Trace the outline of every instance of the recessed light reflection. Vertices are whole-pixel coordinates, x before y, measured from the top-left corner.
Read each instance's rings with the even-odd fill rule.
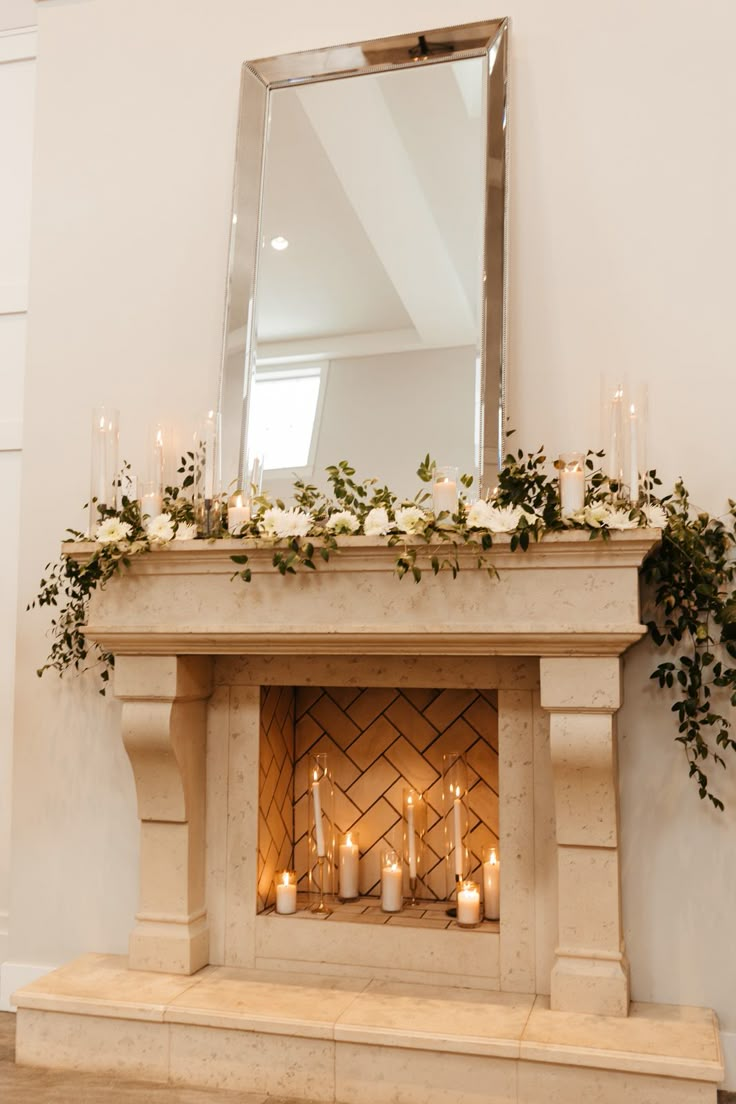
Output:
[[[273,249],[278,251],[282,251],[288,248],[289,244],[288,240],[282,236],[279,236],[272,238],[270,243]]]

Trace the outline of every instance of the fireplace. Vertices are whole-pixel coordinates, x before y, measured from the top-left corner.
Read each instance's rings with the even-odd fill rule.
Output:
[[[232,582],[231,541],[175,544],[138,559],[93,600],[87,634],[116,655],[115,694],[123,702],[122,735],[134,771],[141,825],[140,897],[127,960],[90,955],[19,992],[18,1061],[120,1070],[180,1083],[240,1087],[244,1076],[256,1091],[359,1104],[397,1100],[380,1086],[411,1075],[413,1099],[439,1103],[462,1075],[471,1079],[457,1100],[519,1100],[578,1099],[712,1102],[723,1071],[716,1022],[710,1010],[631,1005],[622,925],[615,717],[621,702],[621,654],[641,636],[637,569],[658,534],[635,529],[594,543],[570,531],[513,554],[502,538],[494,543],[495,580],[479,569],[471,549],[460,550],[461,574],[401,582],[393,572],[394,550],[367,538],[345,539],[338,554],[315,572],[284,578],[273,571],[269,548],[250,547],[251,585]],[[398,789],[408,781],[433,799],[442,749],[466,751],[476,794],[473,824],[479,839],[498,838],[503,874],[500,921],[466,931],[444,917],[442,859],[436,833],[422,900],[442,917],[376,914],[376,851],[398,823]],[[305,788],[297,769],[306,752],[323,742],[334,758],[341,827],[363,824],[360,913],[275,915],[270,906],[273,871],[291,855],[304,878]],[[129,1046],[131,1031],[156,1050],[144,1072]],[[82,558],[90,551],[81,543],[66,550]]]

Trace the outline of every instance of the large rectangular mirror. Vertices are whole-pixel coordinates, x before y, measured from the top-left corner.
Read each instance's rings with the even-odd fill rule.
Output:
[[[498,464],[505,395],[505,217],[507,21],[498,20],[247,62],[243,69],[234,189],[233,219],[220,396],[223,480],[244,486],[252,457],[265,454],[264,490],[287,499],[294,475],[323,486],[325,466],[349,459],[362,477],[374,476],[402,496],[415,494],[417,464],[427,451],[439,462],[473,473],[481,486],[491,484]]]

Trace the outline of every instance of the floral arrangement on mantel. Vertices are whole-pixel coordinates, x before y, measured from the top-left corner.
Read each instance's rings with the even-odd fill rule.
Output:
[[[433,513],[427,490],[401,502],[391,490],[373,480],[356,481],[354,469],[345,461],[326,469],[332,494],[297,479],[292,508],[261,494],[253,499],[250,519],[231,534],[226,526],[210,535],[233,539],[234,579],[251,582],[247,552],[235,550],[243,537],[273,546],[273,567],[283,575],[314,569],[339,551],[337,537],[360,535],[380,538],[397,549],[396,572],[419,583],[425,571],[460,571],[458,551],[462,546],[477,550],[477,566],[495,576],[491,551],[497,534],[510,534],[509,549],[522,553],[550,532],[586,531],[591,539],[607,539],[613,531],[646,528],[662,529],[662,540],[641,566],[645,602],[652,615],[646,626],[655,645],[669,651],[650,676],[665,690],[676,689],[677,740],[683,745],[690,773],[703,797],[721,811],[723,804],[709,785],[709,761],[725,768],[724,753],[736,750],[727,712],[736,702],[736,572],[736,503],[731,501],[725,520],[694,511],[682,481],[663,497],[654,492],[661,484],[654,470],[643,478],[644,504],[628,502],[624,489],[595,465],[604,453],[586,453],[587,481],[582,509],[566,517],[561,510],[558,478],[549,474],[543,449],[508,454],[491,497],[472,502],[462,493],[455,512]],[[47,663],[38,671],[81,671],[99,663],[104,692],[114,658],[86,641],[83,632],[90,595],[138,556],[179,540],[196,538],[197,507],[193,466],[186,457],[182,462],[183,484],[165,488],[163,513],[151,520],[142,518],[139,503],[123,498],[120,510],[103,509],[95,535],[97,547],[84,562],[67,556],[47,568],[36,598],[29,607],[50,605],[58,609],[51,626],[52,645]],[[416,472],[424,484],[431,482],[436,468],[428,455]],[[72,540],[87,540],[85,534],[67,530]],[[460,480],[468,492],[473,478],[463,475]]]

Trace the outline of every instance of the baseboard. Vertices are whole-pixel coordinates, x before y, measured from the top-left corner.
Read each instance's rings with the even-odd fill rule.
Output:
[[[720,1035],[725,1067],[725,1074],[724,1081],[721,1088],[730,1091],[736,1091],[736,1032],[727,1032],[721,1031]]]
[[[0,966],[0,1011],[16,1011],[10,1001],[11,995],[17,990],[57,968],[55,965],[42,965],[4,961]]]

